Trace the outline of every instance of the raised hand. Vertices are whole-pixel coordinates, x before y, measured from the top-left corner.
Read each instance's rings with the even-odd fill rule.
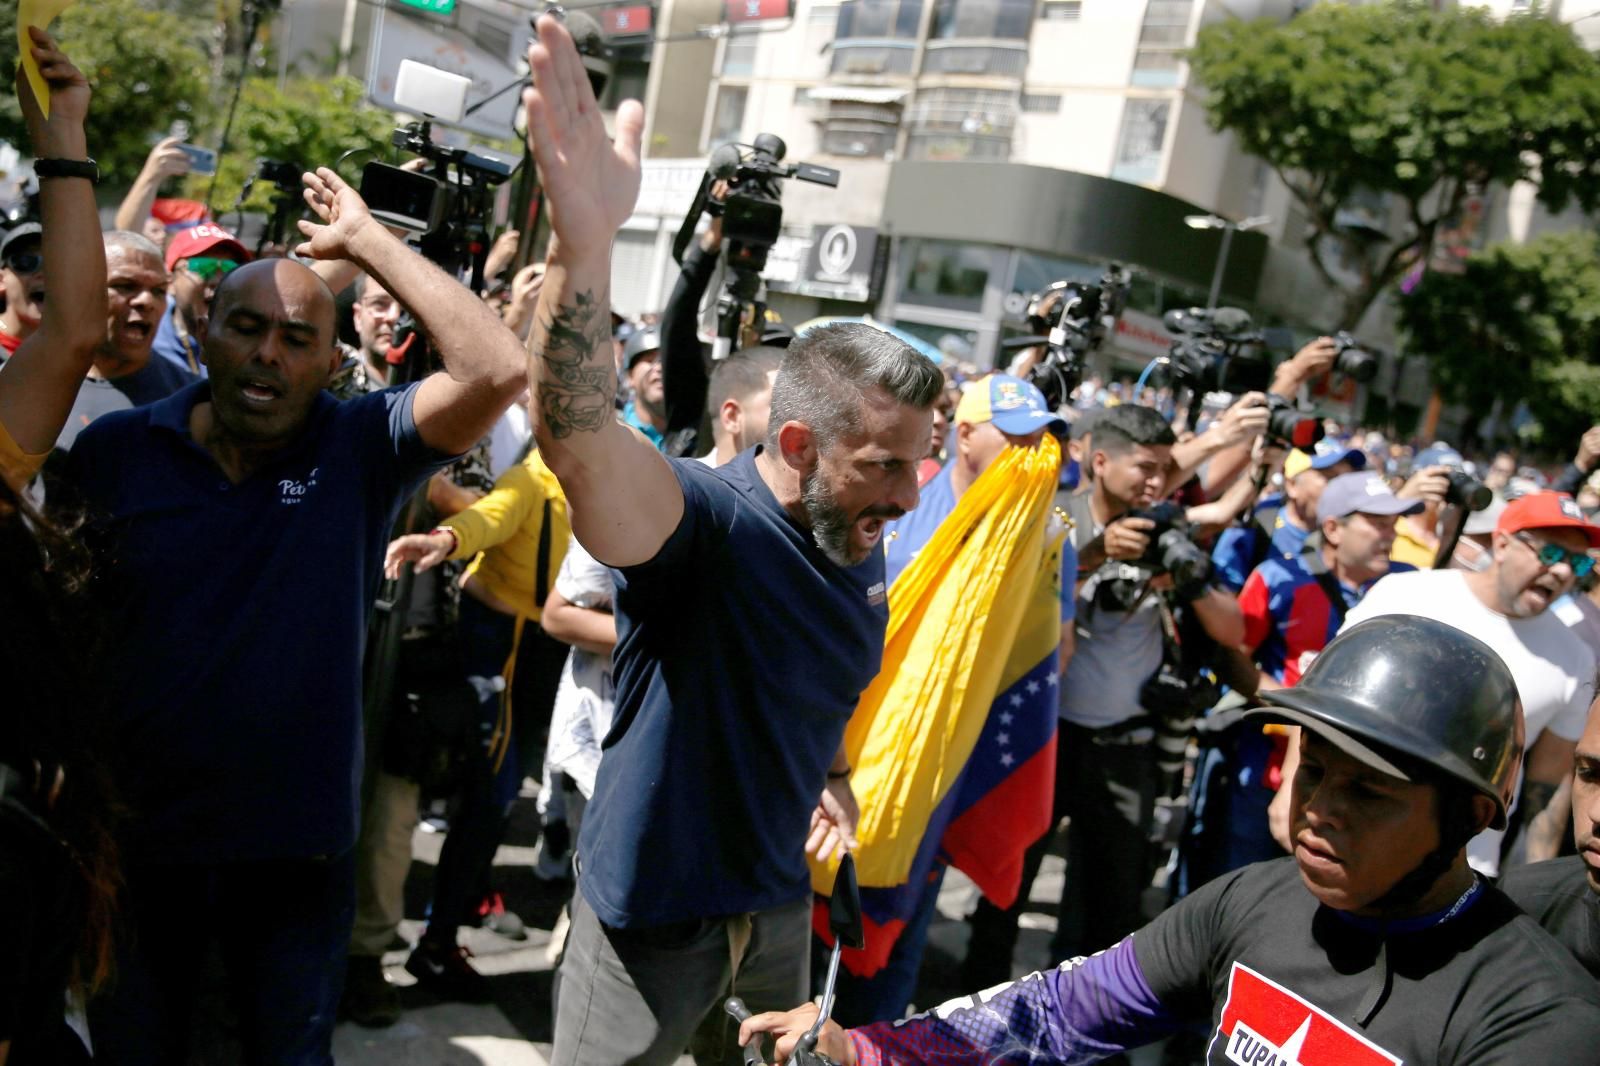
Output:
[[[322,223],[304,219],[298,222],[299,229],[309,239],[295,247],[296,254],[321,260],[353,259],[351,248],[354,241],[369,226],[382,228],[372,217],[366,204],[358,192],[347,184],[332,170],[326,167],[302,175],[305,201]]]
[[[626,100],[616,113],[616,143],[607,134],[602,115],[569,32],[559,19],[546,13],[536,22],[537,40],[530,45],[528,56],[533,85],[523,93],[530,147],[538,164],[552,226],[563,251],[588,257],[608,254],[614,235],[633,210],[640,185],[640,149],[644,113],[638,101]]]
[[[176,137],[166,137],[156,144],[147,157],[143,170],[145,174],[157,179],[162,179],[187,174],[190,168],[189,157],[180,149],[181,139]]]
[[[27,27],[32,43],[32,54],[50,91],[50,116],[46,120],[20,63],[16,72],[17,94],[35,154],[40,158],[61,157],[77,158],[85,154],[83,126],[89,107],[91,92],[86,78],[59,47],[51,36],[38,27]]]

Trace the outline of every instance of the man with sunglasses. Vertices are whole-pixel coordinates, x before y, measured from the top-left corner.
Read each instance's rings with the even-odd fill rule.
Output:
[[[1375,616],[1397,614],[1423,615],[1449,624],[1487,643],[1506,662],[1516,681],[1525,713],[1527,754],[1518,804],[1507,832],[1483,832],[1468,845],[1468,857],[1475,869],[1492,876],[1498,873],[1504,856],[1507,865],[1554,857],[1530,839],[1524,856],[1518,831],[1547,806],[1559,785],[1572,771],[1576,741],[1582,735],[1594,689],[1595,661],[1592,651],[1549,608],[1595,566],[1591,551],[1600,546],[1600,528],[1587,522],[1574,499],[1561,493],[1542,492],[1519,497],[1504,508],[1491,539],[1491,564],[1479,572],[1443,569],[1397,574],[1382,579],[1346,617],[1345,629]]]
[[[0,281],[4,294],[4,307],[0,311],[0,359],[8,358],[39,326],[42,320],[45,295],[45,280],[41,242],[41,226],[36,220],[16,223],[0,240]]]
[[[180,231],[167,243],[165,265],[171,276],[171,291],[166,312],[153,343],[156,356],[175,364],[194,379],[208,376],[200,354],[206,318],[217,287],[225,276],[250,259],[248,252],[232,233],[213,223],[206,222]]]

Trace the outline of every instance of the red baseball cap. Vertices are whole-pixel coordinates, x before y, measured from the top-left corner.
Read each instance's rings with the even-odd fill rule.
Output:
[[[1521,496],[1507,504],[1496,527],[1498,532],[1510,534],[1525,530],[1570,528],[1583,532],[1592,548],[1600,548],[1600,527],[1588,522],[1574,498],[1564,493],[1545,491]]]
[[[241,262],[249,262],[250,256],[244,245],[231,233],[213,223],[201,223],[175,232],[168,241],[165,256],[165,265],[170,272],[179,260],[202,255],[213,250],[224,250],[233,254]]]

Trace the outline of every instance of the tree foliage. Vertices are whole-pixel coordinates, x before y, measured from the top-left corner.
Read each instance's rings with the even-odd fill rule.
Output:
[[[364,86],[354,78],[291,79],[281,92],[271,80],[256,77],[245,82],[228,150],[220,165],[213,205],[216,212],[232,209],[239,191],[262,157],[292,164],[304,169],[333,165],[341,156],[354,150],[385,151],[394,123],[390,114],[363,104]],[[257,182],[245,206],[261,210],[269,209],[272,186]],[[188,178],[186,194],[204,200],[211,179]],[[370,155],[361,155],[342,171],[347,178],[354,178]]]
[[[1379,4],[1318,4],[1287,22],[1228,20],[1204,28],[1189,58],[1195,78],[1206,88],[1208,117],[1215,128],[1232,132],[1244,149],[1272,166],[1306,214],[1311,260],[1326,282],[1344,295],[1342,326],[1353,327],[1379,293],[1431,248],[1441,221],[1456,215],[1472,188],[1528,180],[1538,183],[1540,200],[1555,210],[1573,201],[1590,210],[1600,203],[1600,61],[1586,51],[1569,28],[1535,14],[1498,21],[1470,6],[1437,13],[1418,0]],[[1353,197],[1370,192],[1392,194],[1405,217],[1400,230],[1380,236],[1340,224]],[[1335,262],[1354,265],[1354,281],[1341,277]]]
[[[1537,421],[1531,441],[1565,449],[1595,421],[1600,408],[1600,235],[1577,231],[1540,236],[1524,245],[1500,244],[1469,257],[1461,274],[1429,273],[1415,291],[1399,301],[1400,323],[1410,350],[1428,356],[1434,381],[1445,398],[1487,413],[1497,400],[1511,402],[1524,397]]]
[[[136,0],[96,0],[71,6],[51,30],[91,83],[94,95],[85,129],[90,150],[110,184],[131,183],[149,151],[151,135],[165,131],[175,119],[183,118],[198,129],[209,117],[208,65],[192,23],[163,12],[148,10]],[[26,133],[14,94],[0,94],[0,137],[25,147]],[[9,72],[16,62],[15,5],[0,4],[5,13],[0,28],[0,63]]]

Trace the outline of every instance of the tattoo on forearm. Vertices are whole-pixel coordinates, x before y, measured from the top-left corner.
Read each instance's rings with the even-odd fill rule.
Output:
[[[558,440],[577,432],[598,432],[612,416],[616,383],[609,334],[609,315],[590,292],[576,293],[574,304],[560,304],[552,317],[542,323],[543,341],[535,344],[537,406],[546,429]]]

